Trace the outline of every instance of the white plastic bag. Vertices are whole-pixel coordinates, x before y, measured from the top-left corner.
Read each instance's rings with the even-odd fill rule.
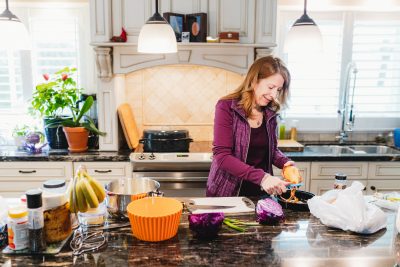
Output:
[[[397,213],[396,225],[398,233],[400,233],[400,206]]]
[[[331,190],[320,196],[315,196],[307,202],[311,212],[315,217],[319,218],[324,225],[341,229],[347,231],[347,230],[364,234],[371,234],[376,232],[383,228],[386,228],[387,222],[387,216],[382,210],[374,205],[365,202],[362,192],[364,188],[363,184],[357,181],[354,181],[351,186],[343,190]]]

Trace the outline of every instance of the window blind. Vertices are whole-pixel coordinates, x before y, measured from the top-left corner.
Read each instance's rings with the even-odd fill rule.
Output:
[[[357,116],[362,117],[400,117],[400,22],[397,20],[358,20],[356,19],[354,23],[353,45],[352,60],[356,63],[358,70],[354,98],[354,106]]]

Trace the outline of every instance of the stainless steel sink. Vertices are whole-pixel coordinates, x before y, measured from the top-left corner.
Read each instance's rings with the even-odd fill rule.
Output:
[[[363,154],[361,153],[370,154],[384,154],[382,155],[391,154],[400,154],[400,151],[392,148],[390,147],[385,146],[367,145],[353,145],[348,147],[352,150],[353,150],[355,154]]]
[[[341,154],[353,154],[354,152],[350,149],[349,148],[344,146],[330,145],[307,145],[309,146],[305,146],[304,151],[318,154],[332,154],[336,155]]]

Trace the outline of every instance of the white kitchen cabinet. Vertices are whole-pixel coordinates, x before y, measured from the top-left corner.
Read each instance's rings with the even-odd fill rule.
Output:
[[[19,197],[29,189],[40,188],[44,181],[51,179],[63,179],[68,181],[73,176],[73,168],[71,162],[0,162],[0,195],[4,197]]]
[[[368,179],[378,179],[393,180],[397,180],[400,185],[400,162],[369,162]]]
[[[260,44],[269,44],[274,45],[276,42],[276,24],[277,4],[277,0],[256,0],[256,10],[255,33],[255,43]]]
[[[73,162],[74,170],[75,173],[80,165],[85,165],[88,171],[89,175],[95,178],[104,185],[111,181],[111,180],[123,178],[132,178],[132,166],[130,162]]]
[[[112,8],[112,0],[90,0],[90,12],[91,42],[108,42],[112,36],[112,16],[111,12]],[[144,2],[146,1],[141,1]]]
[[[309,162],[296,162],[296,166],[298,167],[300,173],[303,178],[303,181],[304,185],[300,187],[300,190],[309,191],[310,183],[310,177],[311,163]],[[274,176],[281,177],[281,169],[278,168],[274,166],[273,168]]]
[[[241,43],[254,43],[254,36],[255,14],[255,0],[217,0],[217,15],[216,19],[217,27],[217,33],[222,32],[226,32],[230,31],[239,32],[240,40]]]
[[[333,181],[336,173],[343,173],[347,175],[347,179],[362,180],[367,179],[368,175],[368,162],[344,162],[336,161],[334,162],[313,162],[311,166],[311,179],[328,179]]]
[[[387,193],[397,191],[395,192],[400,192],[400,181],[398,180],[368,180],[367,189],[367,194],[373,194],[376,192],[383,193]]]

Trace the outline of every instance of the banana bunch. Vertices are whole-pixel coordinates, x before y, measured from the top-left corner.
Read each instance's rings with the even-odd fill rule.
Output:
[[[78,170],[73,180],[71,180],[68,190],[69,198],[70,209],[71,213],[83,212],[87,212],[89,208],[97,208],[101,202],[105,199],[106,194],[103,186],[99,182],[89,175],[85,167],[81,166]]]

